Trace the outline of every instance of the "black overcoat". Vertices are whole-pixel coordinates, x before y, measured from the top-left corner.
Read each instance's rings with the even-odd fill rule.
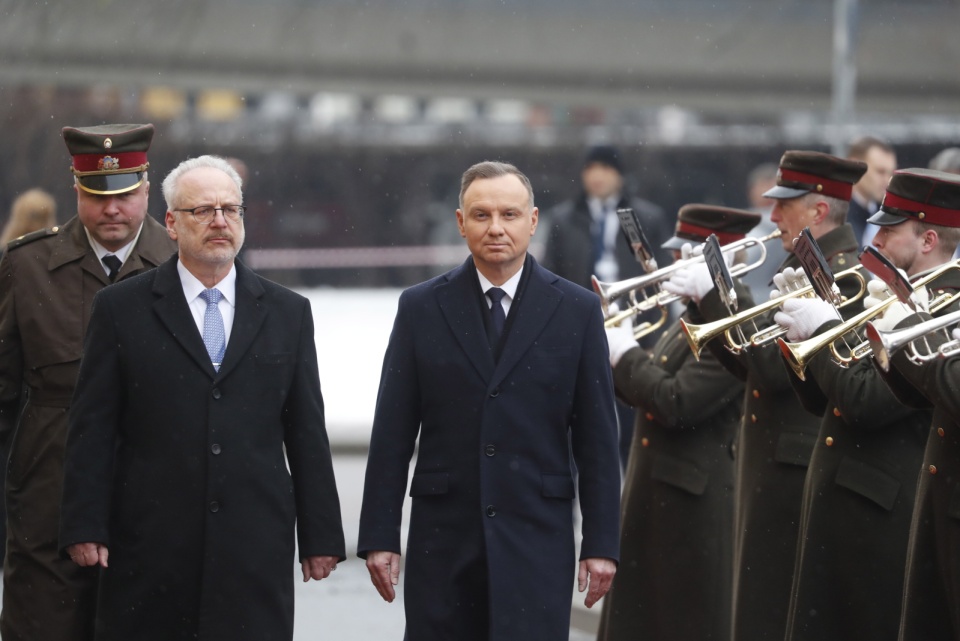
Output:
[[[323,413],[311,311],[307,299],[262,278],[237,262],[235,319],[221,370],[214,370],[184,296],[174,256],[155,271],[106,289],[96,298],[70,417],[60,539],[61,549],[78,542],[102,542],[109,546],[109,568],[102,570],[97,620],[97,641],[200,639],[204,641],[290,640],[293,632],[294,526],[301,556],[345,556],[342,526]]]
[[[419,450],[409,493],[413,498],[405,567],[404,600],[409,641],[473,640],[472,631],[457,630],[457,605],[478,598],[457,587],[461,569],[473,558],[466,542],[477,542],[484,550],[489,588],[490,640],[555,641],[568,638],[572,587],[576,565],[573,520],[574,481],[570,451],[577,464],[582,525],[581,557],[618,558],[620,478],[612,380],[600,306],[596,295],[543,269],[528,255],[529,279],[510,308],[505,342],[496,361],[484,329],[479,281],[471,259],[449,272],[403,292],[383,365],[365,482],[358,548],[361,557],[373,550],[400,552],[401,510],[411,456],[419,440]]]

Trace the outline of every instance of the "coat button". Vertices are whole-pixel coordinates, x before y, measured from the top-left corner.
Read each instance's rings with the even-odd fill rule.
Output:
[[[488,517],[494,517],[496,514],[496,510],[495,506],[489,504],[486,508],[486,513]]]
[[[937,473],[937,469],[935,465],[929,465],[928,469],[930,474],[933,475]]]
[[[825,438],[825,442],[826,446],[831,447],[834,443],[834,438],[829,436]]]
[[[660,361],[662,364],[666,364],[668,361],[668,357],[665,355],[661,355],[660,360]]]
[[[751,422],[753,423],[757,423],[757,416],[754,414],[752,414],[751,417]]]
[[[755,389],[752,392],[753,397],[757,400],[760,396],[760,394],[759,390]]]
[[[654,420],[654,416],[652,413],[648,412],[646,413],[645,414],[645,418],[647,421],[651,421]]]
[[[495,387],[490,393],[490,397],[492,398],[496,398],[499,394],[500,393],[500,389],[499,387]]]
[[[944,437],[945,433],[945,431],[942,427],[938,427],[940,428],[937,428],[937,433],[940,437]]]
[[[220,399],[222,395],[220,390],[218,389],[220,388],[214,388],[212,391],[212,397],[217,400],[219,400]]]
[[[212,513],[214,513],[218,512],[220,507],[218,502],[217,501],[213,501],[209,504],[209,508]]]
[[[839,408],[835,407],[833,410],[833,412],[834,416],[839,417],[841,416],[841,412],[840,412]]]
[[[649,440],[647,437],[643,437],[641,440],[641,445],[644,447],[648,447],[649,445]]]
[[[211,445],[211,452],[215,455],[219,455],[221,452],[221,445],[216,443]]]
[[[485,451],[486,456],[491,457],[495,455],[495,446],[491,444],[488,444],[485,448],[484,453]]]

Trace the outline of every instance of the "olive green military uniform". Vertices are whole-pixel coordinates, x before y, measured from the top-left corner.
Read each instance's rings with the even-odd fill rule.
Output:
[[[874,641],[895,640],[898,634],[908,536],[920,468],[932,413],[903,405],[887,386],[870,359],[859,360],[846,369],[838,365],[825,347],[810,360],[806,377],[815,381],[828,400],[809,466],[804,493],[800,543],[794,577],[787,641],[848,639],[860,636]],[[956,291],[960,284],[960,274],[948,273],[933,282],[933,291]],[[817,330],[818,335],[840,323],[833,320]]]
[[[786,364],[776,343],[744,348],[736,357],[727,350],[721,337],[710,342],[709,348],[733,374],[745,377],[746,383],[736,454],[733,606],[732,639],[755,641],[780,640],[784,638],[798,538],[802,495],[807,468],[819,430],[820,416],[806,410],[795,393]],[[834,274],[857,265],[857,242],[850,226],[845,224],[821,236],[817,241]],[[714,289],[702,300],[698,310],[707,321],[729,316]],[[857,287],[851,287],[851,278],[837,281],[844,295],[853,296]],[[756,320],[761,328],[774,326],[773,311]],[[779,269],[800,267],[799,262],[792,253]],[[843,309],[845,316],[862,310],[862,305],[854,304]]]
[[[82,568],[58,556],[59,507],[63,475],[63,458],[67,427],[67,411],[77,378],[85,332],[95,294],[110,283],[106,273],[89,243],[82,223],[75,217],[61,227],[37,232],[11,244],[0,264],[0,422],[5,429],[12,429],[24,384],[29,394],[13,438],[6,482],[8,529],[0,635],[4,640],[57,641],[89,639],[92,634],[97,568]],[[158,266],[176,250],[164,227],[148,216],[138,239],[119,272],[119,280]]]
[[[639,348],[626,352],[613,370],[617,395],[638,410],[622,501],[621,532],[621,560],[612,591],[604,598],[599,640],[606,641],[645,639],[670,639],[674,641],[724,640],[729,635],[733,499],[733,461],[731,447],[740,415],[743,384],[725,370],[711,353],[696,361],[677,322],[662,335],[651,354]]]

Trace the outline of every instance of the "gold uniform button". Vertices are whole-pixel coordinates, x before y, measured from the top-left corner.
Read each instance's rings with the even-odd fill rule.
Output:
[[[645,415],[646,420],[650,421],[654,420],[654,417],[652,413],[648,412]]]
[[[921,220],[925,219],[925,215],[926,216],[924,212],[919,212],[918,217]]]
[[[759,390],[755,389],[754,389],[752,393],[754,398],[758,398],[757,399],[760,397],[760,393]]]
[[[835,407],[833,410],[833,412],[834,416],[838,417],[842,416],[841,415],[839,408]]]
[[[641,443],[643,447],[648,447],[649,445],[649,440],[646,436],[641,439]]]
[[[828,436],[825,440],[825,444],[829,447],[833,445],[834,441],[833,437]]]
[[[945,433],[945,430],[941,427],[939,428],[937,428],[937,433],[940,437],[944,437]]]
[[[57,226],[55,226],[51,228],[51,231],[55,233],[56,233],[59,231],[59,227]]]
[[[662,355],[660,358],[660,362],[664,364],[667,363],[668,359],[669,358],[665,355]]]
[[[752,414],[751,417],[751,421],[754,423],[756,423],[758,419],[756,418],[758,417],[754,414]]]
[[[847,261],[846,260],[843,256],[840,256],[837,261],[840,266],[841,264],[841,266],[845,265]]]
[[[928,468],[929,472],[931,475],[935,475],[937,473],[937,469],[935,465],[930,465]]]

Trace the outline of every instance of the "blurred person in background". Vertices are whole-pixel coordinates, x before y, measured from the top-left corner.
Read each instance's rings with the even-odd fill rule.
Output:
[[[944,149],[934,156],[929,162],[928,167],[931,169],[948,173],[960,174],[960,148],[956,147],[952,147]]]
[[[848,159],[864,162],[868,168],[866,173],[854,187],[853,195],[847,217],[847,221],[853,228],[855,236],[861,247],[869,245],[878,227],[868,222],[869,218],[877,212],[883,199],[887,184],[897,168],[897,158],[893,147],[882,139],[872,136],[863,136],[853,140],[850,144],[846,155]]]
[[[639,219],[641,226],[659,265],[668,264],[670,256],[661,246],[671,235],[671,224],[660,207],[628,192],[625,187],[624,174],[625,169],[620,150],[607,144],[588,149],[580,173],[581,191],[576,198],[562,202],[544,214],[549,226],[543,261],[544,267],[562,277],[591,290],[591,278],[594,274],[601,281],[612,282],[640,275],[645,272],[632,253],[628,240],[622,231],[616,211],[622,208],[632,208]],[[625,467],[629,453],[634,415],[634,410],[617,400],[617,412],[620,425],[620,464]],[[656,337],[652,335],[642,343],[652,347]]]
[[[98,575],[95,568],[82,568],[60,557],[57,544],[68,408],[76,384],[84,337],[95,294],[113,282],[156,267],[176,249],[161,225],[148,216],[147,152],[154,133],[153,125],[107,125],[85,128],[64,127],[62,136],[71,155],[78,214],[62,225],[35,232],[10,243],[0,263],[0,433],[16,429],[11,445],[5,488],[8,527],[0,633],[4,641],[29,640],[87,641],[92,638]]]
[[[8,243],[13,240],[32,232],[52,227],[56,224],[56,204],[52,196],[41,189],[35,188],[25,192],[15,199],[11,208],[10,216],[0,235],[0,255]]]
[[[652,352],[642,349],[634,339],[634,329],[628,322],[606,330],[616,394],[638,411],[621,504],[621,564],[613,587],[604,602],[598,641],[634,641],[639,638],[655,641],[721,641],[729,638],[732,575],[734,462],[732,448],[742,408],[743,382],[729,373],[709,351],[697,360],[686,342],[679,320],[662,333]],[[758,213],[692,203],[680,209],[675,235],[664,245],[680,260],[683,246],[700,245],[714,232],[723,245],[739,240],[761,220]],[[745,287],[736,286],[741,306],[753,305]]]

